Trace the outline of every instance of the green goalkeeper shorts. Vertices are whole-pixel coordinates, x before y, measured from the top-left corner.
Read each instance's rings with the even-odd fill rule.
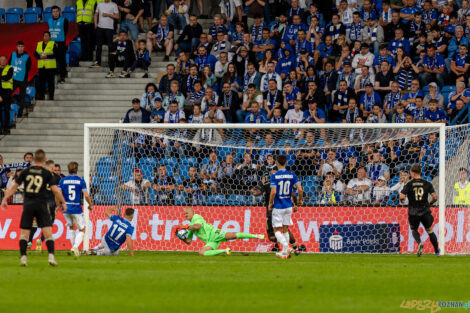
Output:
[[[217,250],[221,243],[227,241],[225,238],[226,232],[222,230],[218,229],[214,230],[216,231],[211,232],[211,233],[205,246],[211,247],[212,249]]]

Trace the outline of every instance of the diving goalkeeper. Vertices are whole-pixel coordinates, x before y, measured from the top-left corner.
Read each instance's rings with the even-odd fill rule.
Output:
[[[218,249],[219,245],[223,242],[230,240],[241,239],[255,239],[264,240],[264,234],[258,235],[243,233],[228,232],[218,229],[211,224],[207,223],[201,215],[195,214],[193,208],[187,207],[183,209],[185,218],[190,221],[190,225],[179,226],[176,230],[176,234],[179,239],[182,240],[189,245],[192,241],[193,234],[197,236],[202,241],[207,244],[199,250],[199,255],[204,256],[213,256],[225,253],[229,256],[231,253],[231,248],[222,249]],[[182,237],[178,232],[182,229],[187,229],[188,231],[186,238]]]

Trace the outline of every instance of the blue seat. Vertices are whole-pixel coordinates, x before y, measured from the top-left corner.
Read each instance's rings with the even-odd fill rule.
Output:
[[[321,192],[321,189],[318,184],[314,182],[308,181],[303,184],[304,191],[305,193],[305,197],[307,198],[311,197],[316,194],[319,189],[320,189]]]
[[[182,178],[178,175],[177,175],[173,177],[174,179],[175,185],[181,185],[182,183]]]
[[[186,197],[185,194],[176,194],[174,198],[175,202],[175,205],[186,205],[187,203]]]
[[[197,167],[198,165],[197,159],[194,157],[183,157],[185,158],[181,158],[180,164],[183,164]]]
[[[121,140],[121,142],[118,141],[114,143],[113,154],[116,159],[118,159],[126,157],[130,146],[130,141],[128,140]]]
[[[456,86],[454,85],[447,85],[442,88],[442,92],[440,93],[449,93],[456,90]]]
[[[36,94],[36,88],[32,86],[28,86],[26,89],[26,93],[25,102],[27,103],[31,103],[32,99],[34,99]]]
[[[23,9],[19,8],[10,8],[6,13],[6,22],[7,24],[16,23],[20,23],[23,15]]]
[[[93,175],[91,179],[91,186],[93,187],[97,187],[99,186],[100,180],[98,176],[94,175]]]
[[[168,157],[166,158],[162,158],[159,163],[160,164],[169,165],[173,166],[173,167],[178,165],[178,160],[175,158]]]
[[[81,41],[78,37],[77,39],[74,39],[68,46],[68,50],[71,54],[72,53],[77,56],[81,56]]]
[[[131,157],[127,158],[125,158],[122,162],[122,176],[123,182],[127,182],[128,181],[134,176],[133,173],[134,169],[136,169],[136,163],[135,158]]]
[[[180,164],[179,169],[179,176],[183,179],[189,179],[189,169],[191,165],[185,164]]]
[[[116,195],[116,190],[118,182],[118,180],[116,176],[111,176],[113,177],[106,178],[102,180],[101,179],[99,191],[100,189],[100,194],[104,196]]]
[[[75,22],[76,20],[76,7],[74,6],[68,6],[64,8],[63,13],[64,18],[65,18],[70,22]]]
[[[230,147],[217,147],[217,154],[220,161],[225,161],[225,158],[227,154],[231,154],[232,152],[232,148]]]
[[[0,8],[0,24],[1,22],[2,24],[5,19],[6,12],[4,8]]]
[[[201,163],[201,166],[205,164],[209,164],[210,162],[209,158],[204,158]]]
[[[248,200],[246,196],[244,195],[237,195],[233,194],[229,196],[227,200],[227,204],[230,205],[242,206],[247,204]]]
[[[318,176],[314,175],[308,175],[310,176],[306,176],[304,180],[306,182],[319,182],[321,180]]]
[[[41,13],[41,8],[37,7],[30,7],[25,10],[24,17],[24,22],[27,23],[38,23],[42,12]]]
[[[156,159],[152,157],[148,157],[140,159],[139,163],[138,168],[142,170],[144,178],[149,180],[153,179],[154,175],[154,171],[156,170],[157,163],[158,163]]]
[[[206,203],[209,205],[226,205],[226,199],[224,195],[222,194],[215,194],[217,195],[212,195],[208,196],[207,201]]]
[[[111,176],[112,174],[113,169],[116,163],[115,159],[111,157],[101,157],[96,164],[96,170],[98,178],[107,178]]]

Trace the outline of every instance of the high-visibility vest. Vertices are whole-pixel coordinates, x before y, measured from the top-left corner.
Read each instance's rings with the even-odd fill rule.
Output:
[[[7,81],[2,81],[1,85],[2,87],[2,89],[8,89],[13,90],[13,77],[12,77]],[[6,65],[2,72],[2,76],[3,76],[7,75],[9,70],[10,70],[11,66],[10,65]]]
[[[36,51],[39,55],[43,54],[47,55],[51,55],[53,54],[53,50],[55,43],[54,41],[49,41],[46,46],[46,47],[43,52],[43,41],[42,41],[38,43]],[[53,69],[57,68],[56,59],[39,59],[38,62],[38,67],[39,69],[44,68],[49,69]]]
[[[454,202],[457,205],[470,205],[470,183],[467,183],[465,187],[463,188],[460,187],[460,183],[458,181],[454,186],[455,193]]]
[[[86,23],[93,23],[94,21],[94,11],[95,5],[97,2],[97,0],[88,0],[84,7],[83,1],[85,0],[77,0],[77,5],[76,3],[77,9],[77,23],[83,22]]]

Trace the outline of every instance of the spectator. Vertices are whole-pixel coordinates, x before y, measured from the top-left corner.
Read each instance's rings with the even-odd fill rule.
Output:
[[[341,70],[342,68],[342,72],[339,75],[337,81],[337,88],[335,89],[339,89],[339,85],[342,80],[346,81],[348,89],[349,88],[354,88],[355,81],[356,79],[356,75],[355,71],[352,71],[352,67],[350,62],[348,61],[347,61],[342,64]],[[347,53],[349,54],[349,49]]]
[[[146,44],[145,40],[140,40],[139,43],[139,47],[136,52],[136,59],[130,69],[130,71],[128,74],[132,73],[137,67],[141,67],[144,71],[145,73],[142,78],[147,78],[149,77],[148,73],[148,69],[151,63],[150,52],[146,48]]]
[[[187,24],[189,19],[188,12],[188,7],[184,2],[184,0],[173,0],[173,4],[169,7],[165,13],[168,18],[169,24],[173,25],[174,29],[178,29],[180,31],[180,35]]]
[[[55,42],[57,48],[56,53],[56,58],[58,66],[60,80],[57,82],[61,84],[65,82],[65,78],[67,74],[66,66],[66,45],[65,41],[68,30],[68,20],[61,16],[60,15],[60,8],[54,4],[51,9],[52,16],[47,22],[49,27],[49,31],[51,35],[51,41]]]
[[[294,105],[297,100],[301,100],[301,91],[296,88],[294,88],[292,83],[288,81],[286,81],[284,85],[284,89],[282,95],[284,100],[283,103],[283,109],[286,110],[294,109]]]
[[[426,108],[429,108],[429,102],[432,100],[436,100],[438,103],[438,107],[442,109],[444,109],[444,100],[443,95],[439,93],[437,84],[433,82],[428,85],[429,93],[425,95],[424,100],[423,98],[423,103]]]
[[[164,121],[165,114],[166,112],[165,111],[162,107],[162,103],[161,98],[155,98],[154,104],[155,106],[151,113],[151,123],[163,123]]]
[[[28,53],[26,53],[24,49],[24,45],[23,41],[17,41],[17,50],[12,53],[9,60],[9,64],[14,68],[13,81],[13,90],[19,89],[19,99],[18,106],[19,104],[18,117],[27,116],[28,112],[24,112],[25,104],[26,90],[28,81],[28,77],[31,66],[31,58]]]
[[[395,75],[395,79],[398,83],[401,90],[408,90],[412,88],[412,81],[416,79],[420,71],[419,69],[412,61],[407,55],[401,61],[397,61],[397,63],[393,71]]]
[[[391,186],[390,190],[391,194],[395,193],[396,195],[398,194],[402,191],[404,186],[408,183],[410,179],[409,174],[407,170],[400,170],[399,173],[399,180],[395,185]],[[405,199],[402,203],[403,205],[407,205],[408,204],[408,200],[406,197]]]
[[[203,165],[201,170],[201,174],[200,176],[203,181],[204,184],[209,187],[209,188],[212,193],[216,193],[217,189],[217,184],[218,172],[219,164],[217,160],[217,155],[215,151],[211,151],[209,155],[209,162]]]
[[[177,62],[176,69],[177,74],[184,76],[187,76],[189,73],[189,68],[193,63],[192,64],[193,61],[189,59],[188,58],[187,54],[184,52],[180,52],[176,61]]]
[[[201,108],[200,104],[194,104],[193,109],[193,113],[189,116],[188,121],[188,123],[192,123],[193,124],[198,123],[196,124],[204,123],[204,116],[201,110]],[[195,132],[193,131],[191,130],[191,132]]]
[[[427,140],[421,148],[420,155],[420,164],[422,164],[423,172],[425,176],[432,178],[436,176],[438,172],[439,148],[438,134],[430,133]]]
[[[446,115],[445,111],[439,108],[438,109],[438,105],[437,101],[433,99],[434,100],[430,100],[429,105],[429,109],[426,110],[426,122],[429,123],[446,123]]]
[[[324,181],[329,181],[332,183],[333,191],[335,191],[336,194],[340,196],[343,196],[345,189],[344,191],[344,186],[343,182],[339,179],[336,178],[334,172],[330,172],[332,171],[325,173]]]
[[[276,42],[272,39],[270,37],[270,33],[269,29],[263,27],[262,31],[262,35],[260,39],[255,41],[254,40],[253,52],[255,52],[257,61],[263,60],[264,56],[264,55],[267,50],[272,50],[275,48],[275,44]]]
[[[358,117],[362,118],[362,114],[360,109],[357,106],[357,100],[354,98],[350,98],[348,101],[348,107],[344,114],[342,118],[342,122],[345,123],[354,123],[357,119]]]
[[[368,20],[366,27],[363,28],[362,33],[362,41],[364,41],[369,47],[373,47],[375,53],[378,53],[379,49],[379,47],[384,41],[384,31],[382,27],[378,24],[376,18],[372,18]]]
[[[131,204],[136,205],[140,205],[148,203],[145,198],[145,191],[151,187],[151,183],[147,179],[143,178],[142,171],[139,169],[135,169],[134,172],[133,179],[125,183],[121,187],[121,189],[130,191],[130,199]]]
[[[199,82],[201,86],[199,87],[202,87],[202,85],[198,70],[198,66],[195,64],[191,64],[189,67],[189,73],[183,80],[183,85],[185,94],[188,95],[193,92],[194,92],[194,86],[196,82]]]
[[[285,123],[296,124],[298,124],[302,122],[303,118],[302,104],[301,100],[295,100],[294,103],[294,108],[288,110],[285,116]],[[302,134],[301,130],[300,132],[296,132],[297,135]]]
[[[63,175],[61,171],[61,167],[60,164],[55,164],[54,171],[54,173],[62,178],[66,177],[64,176],[66,175]],[[32,154],[31,155],[32,157]]]
[[[372,203],[376,205],[385,205],[387,204],[391,194],[391,190],[390,187],[386,186],[386,182],[387,182],[384,176],[379,176],[376,184],[373,188],[372,193]]]
[[[10,113],[11,99],[11,95],[13,91],[13,86],[14,68],[8,65],[8,58],[4,55],[0,55],[0,82],[1,80],[0,89],[0,122],[2,130],[2,134],[8,135],[10,131]]]
[[[366,90],[366,86],[371,83],[373,87],[375,82],[375,78],[374,74],[370,73],[369,67],[365,65],[362,65],[360,75],[357,76],[354,88],[356,93],[360,97]]]
[[[239,47],[237,51],[236,55],[233,60],[236,70],[236,74],[240,79],[244,79],[246,75],[245,75],[248,70],[248,64],[250,63],[254,64],[255,60],[253,56],[249,54],[249,50],[244,46]],[[250,70],[252,75],[255,70],[254,66]],[[239,85],[242,90],[245,86],[241,84],[240,84]],[[240,80],[240,83],[244,82],[245,81]],[[256,75],[253,79],[253,81],[256,77]]]
[[[450,63],[450,72],[449,79],[452,83],[461,82],[468,82],[468,70],[470,66],[470,57],[468,54],[468,47],[463,44],[459,44],[459,53],[455,53],[454,57]]]
[[[470,203],[470,198],[468,176],[468,170],[464,167],[463,167],[459,169],[459,181],[454,184],[454,192],[455,190],[454,203],[456,205],[469,205]]]
[[[313,100],[309,100],[308,105],[308,110],[303,111],[303,118],[302,123],[325,123],[326,119],[326,115],[324,111],[322,109],[318,108],[317,104],[318,103]]]
[[[189,115],[193,112],[193,108],[195,104],[201,106],[201,103],[204,97],[204,91],[202,87],[202,83],[199,81],[195,81],[194,85],[193,86],[193,91],[187,95],[184,106],[185,115]]]
[[[413,117],[415,123],[424,123],[426,120],[426,116],[427,110],[423,105],[423,101],[422,97],[417,97],[416,96],[415,101],[414,105],[413,103],[407,106],[406,109]]]
[[[128,73],[128,69],[133,63],[135,58],[133,45],[131,40],[127,39],[127,32],[123,31],[120,31],[118,36],[113,40],[113,43],[110,49],[109,58],[109,66],[110,70],[106,78],[115,78],[114,71],[116,66],[123,67],[123,69],[120,75],[121,78],[129,78],[130,74]]]
[[[215,75],[213,74],[211,69],[209,65],[205,65],[202,71],[202,80],[203,88],[207,89],[206,90],[210,88],[211,90],[217,89],[217,79]]]
[[[149,112],[150,112],[154,111],[156,107],[155,104],[156,101],[162,102],[162,99],[160,94],[157,90],[156,84],[152,83],[148,83],[146,86],[145,91],[142,95],[141,102],[141,107]]]
[[[189,177],[183,180],[183,182],[179,189],[187,193],[190,198],[190,205],[202,205],[204,200],[203,197],[203,193],[208,187],[203,183],[201,179],[197,177],[197,168],[193,166],[190,166],[188,171]]]
[[[318,172],[318,176],[322,177],[326,175],[326,173],[331,172],[333,172],[336,178],[340,178],[341,177],[341,173],[343,169],[343,164],[336,159],[336,151],[331,149],[330,149],[327,154],[327,158],[326,159],[321,161],[321,165],[319,170]]]
[[[169,92],[164,98],[162,105],[164,109],[167,109],[171,103],[176,102],[178,105],[179,110],[183,110],[184,108],[184,104],[185,100],[184,96],[179,90],[179,82],[176,80],[172,80],[170,84],[170,88]],[[174,65],[173,68],[174,70]]]
[[[105,44],[108,46],[108,61],[110,58],[110,53],[112,52],[114,29],[114,21],[119,19],[119,10],[117,4],[114,2],[108,0],[97,4],[95,13],[94,14],[94,22],[96,30],[96,60],[92,67],[100,67],[101,65],[102,45]],[[90,52],[92,55],[92,47]]]
[[[259,92],[254,84],[250,84],[248,87],[247,91],[243,96],[243,101],[240,110],[236,111],[237,120],[240,122],[246,121],[246,118],[253,109],[253,104],[258,104],[259,108],[263,102],[263,95]]]
[[[432,45],[427,45],[427,52],[423,59],[423,71],[420,75],[420,81],[423,86],[428,85],[431,81],[437,82],[441,89],[445,84],[445,80],[446,76],[444,58],[440,54],[436,54],[435,47]]]
[[[382,156],[379,150],[374,150],[372,155],[372,159],[370,163],[366,166],[367,173],[372,182],[375,184],[379,176],[384,176],[387,182],[390,178],[390,168],[383,162],[382,161]]]
[[[156,201],[158,205],[173,205],[174,201],[175,182],[172,175],[168,175],[168,173],[166,165],[162,164],[158,166],[158,172],[154,179],[152,188],[156,191]]]
[[[380,71],[376,73],[375,80],[374,91],[375,89],[378,93],[381,99],[385,99],[386,95],[391,91],[391,86],[394,81],[394,77],[392,72],[390,69],[391,67],[388,61],[383,61],[380,65]],[[398,88],[398,83],[397,86]]]
[[[240,106],[240,100],[238,96],[238,93],[232,90],[230,85],[227,81],[227,83],[223,83],[222,93],[218,100],[218,109],[224,113],[226,121],[231,124],[235,119],[237,110],[239,110]]]
[[[179,109],[179,105],[177,100],[171,100],[173,101],[168,101],[170,104],[168,111],[166,111],[164,118],[164,123],[180,123],[183,119],[183,122],[186,118],[184,111],[183,111]]]
[[[264,92],[268,90],[268,85],[270,80],[275,80],[276,84],[276,89],[278,90],[282,90],[282,79],[280,75],[275,72],[276,66],[274,62],[269,62],[267,65],[267,70],[266,74],[263,75],[260,82],[260,90]]]
[[[280,58],[276,66],[276,72],[280,75],[282,79],[286,79],[291,71],[296,69],[296,61],[292,54],[292,51],[290,46],[286,44],[286,46],[281,50],[284,56]]]
[[[387,118],[383,112],[383,111],[379,103],[375,103],[377,104],[374,104],[372,112],[369,114],[366,122],[369,123],[385,123],[387,122]]]
[[[209,54],[208,53],[207,48],[204,46],[199,46],[198,49],[198,55],[196,58],[194,63],[198,66],[198,70],[201,71],[206,65],[210,66],[211,71],[213,71],[215,67],[215,62],[216,64],[217,60],[213,55]]]
[[[466,123],[466,115],[463,113],[465,105],[462,99],[458,99],[456,102],[456,108],[452,110],[452,112],[449,117],[450,126],[451,125],[462,125]]]
[[[208,41],[212,44],[214,44],[217,39],[216,37],[218,32],[221,31],[225,34],[226,34],[227,30],[223,24],[223,19],[221,15],[220,14],[216,14],[213,18],[214,23],[209,29],[208,37]]]
[[[466,103],[470,101],[470,89],[465,88],[465,83],[461,82],[457,82],[456,85],[456,90],[449,93],[448,98],[447,115],[451,115],[456,106],[456,100],[461,99]]]
[[[229,64],[228,53],[226,52],[221,52],[219,56],[219,60],[216,62],[214,72],[215,75],[218,80],[222,79],[227,72]]]
[[[166,15],[162,15],[158,24],[152,27],[152,28],[147,34],[147,48],[151,53],[154,48],[158,50],[165,50],[165,56],[163,60],[165,62],[169,61],[169,56],[173,50],[174,38],[174,28],[172,24],[168,23],[168,18]]]
[[[212,55],[218,59],[221,53],[224,52],[228,54],[228,53],[232,53],[231,50],[231,46],[232,48],[230,41],[227,39],[224,31],[218,31],[216,37],[217,40],[214,43],[211,51],[211,55]]]
[[[142,0],[127,1],[125,0],[116,0],[120,14],[120,31],[130,32],[130,40],[134,41],[135,49],[137,49],[138,39],[138,32],[139,34],[138,24],[139,18],[143,15],[144,11],[144,4]]]
[[[422,99],[424,96],[420,88],[419,80],[415,79],[411,81],[411,87],[409,91],[403,95],[402,101],[406,106],[406,110],[410,112],[415,106],[416,98],[419,97]]]
[[[204,113],[208,111],[210,105],[217,105],[218,101],[218,97],[217,95],[211,87],[206,87],[205,94],[201,102],[201,108]]]
[[[132,109],[128,110],[126,114],[123,122],[126,123],[149,123],[150,121],[150,113],[146,110],[141,108],[140,100],[138,98],[134,98],[132,101]]]
[[[236,166],[234,173],[236,177],[236,185],[240,187],[243,191],[247,192],[249,191],[258,184],[258,166],[253,162],[252,157],[250,153],[246,152],[243,157],[243,162]]]
[[[366,172],[364,168],[360,167],[357,171],[357,177],[350,180],[347,185],[346,194],[351,202],[354,204],[365,204],[371,201],[371,195],[372,183],[366,176]]]
[[[202,26],[198,23],[196,15],[190,15],[189,20],[189,24],[185,26],[181,34],[178,38],[174,47],[178,56],[181,51],[188,52],[193,52],[195,48],[199,43],[199,39],[202,33],[203,33]],[[207,35],[206,38],[207,40]]]
[[[381,106],[381,100],[379,94],[375,91],[374,91],[372,83],[368,83],[367,85],[366,83],[365,91],[361,97],[360,102],[360,108],[362,112],[362,117],[363,115],[366,119],[371,113],[372,115],[374,107],[377,103],[377,105]]]
[[[344,167],[341,176],[341,180],[345,183],[347,184],[350,180],[357,176],[357,172],[359,165],[357,159],[357,157],[353,154],[349,155],[349,156],[347,164]]]
[[[320,196],[320,200],[319,203],[325,205],[335,205],[340,203],[341,201],[341,196],[334,191],[333,188],[333,183],[329,180],[325,180],[323,184],[323,190]]]
[[[234,24],[236,23],[234,22],[241,22],[242,20],[243,13],[242,12],[242,2],[239,0],[221,0],[219,5],[221,9],[221,14],[226,16],[227,20],[227,22]]]
[[[418,11],[413,14],[413,19],[408,23],[407,24],[406,32],[406,36],[412,44],[414,41],[418,39],[421,34],[425,33],[425,29],[426,27],[425,23],[422,18],[423,18],[423,14],[419,11]]]

